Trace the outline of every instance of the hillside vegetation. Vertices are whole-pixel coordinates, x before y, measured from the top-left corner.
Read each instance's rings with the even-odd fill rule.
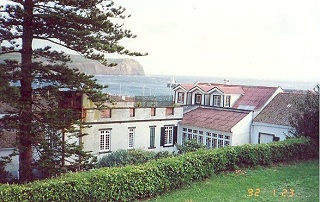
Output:
[[[133,59],[123,58],[111,58],[107,60],[111,64],[118,64],[115,66],[105,66],[102,64],[96,61],[87,59],[81,56],[77,55],[70,55],[71,61],[73,62],[68,64],[69,67],[78,69],[80,72],[93,75],[135,75],[144,76],[145,74],[143,67],[141,66],[139,62]],[[20,61],[20,56],[16,53],[11,53],[13,54],[0,55],[0,62],[3,62],[5,58],[6,59],[16,60]]]

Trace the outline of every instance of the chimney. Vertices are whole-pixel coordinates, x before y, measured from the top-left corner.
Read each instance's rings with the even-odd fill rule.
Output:
[[[228,79],[224,79],[224,83],[225,85],[229,85],[230,84],[230,80]]]

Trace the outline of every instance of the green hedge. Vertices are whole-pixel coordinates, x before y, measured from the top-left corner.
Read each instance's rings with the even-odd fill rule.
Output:
[[[298,160],[312,158],[318,155],[317,150],[310,144],[309,140],[302,138],[297,139],[290,139],[280,142],[274,142],[269,144],[237,146],[211,150],[200,150],[196,152],[187,153],[180,156],[156,160],[151,161],[145,164],[133,166],[95,169],[89,172],[71,173],[65,175],[59,178],[34,182],[23,185],[4,185],[0,186],[0,201],[132,201],[152,197],[156,195],[164,193],[189,184],[193,181],[204,179],[209,177],[213,174],[222,171],[235,169],[243,167],[261,165],[266,165],[276,162]]]

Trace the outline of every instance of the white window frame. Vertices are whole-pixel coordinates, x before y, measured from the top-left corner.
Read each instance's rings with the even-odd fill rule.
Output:
[[[208,148],[213,148],[211,149],[218,148],[219,148],[232,145],[231,144],[231,135],[227,134],[222,134],[216,133],[212,131],[208,131],[200,130],[196,128],[190,128],[184,127],[183,129],[182,142],[183,144],[185,140],[189,140],[194,139],[199,143],[201,143],[204,145]]]
[[[133,149],[134,147],[134,140],[135,132],[135,128],[128,128],[128,147],[129,149]]]
[[[185,93],[183,92],[178,92],[178,103],[184,103],[184,101]]]
[[[221,103],[221,96],[219,95],[213,95],[213,106],[218,107],[220,107]]]
[[[156,126],[151,126],[149,127],[150,133],[150,143],[148,144],[150,144],[149,148],[155,148],[156,147],[155,144],[155,138],[156,130]]]
[[[164,136],[165,134],[164,141],[164,146],[172,146],[173,144],[174,126],[165,126],[165,132]]]
[[[104,130],[99,130],[99,137],[100,135],[99,140],[100,140],[99,143],[99,151],[102,152],[110,151],[111,149],[111,129],[102,129]]]
[[[202,94],[195,94],[195,104],[200,105],[202,104]]]
[[[231,96],[226,96],[225,105],[227,107],[231,107]]]

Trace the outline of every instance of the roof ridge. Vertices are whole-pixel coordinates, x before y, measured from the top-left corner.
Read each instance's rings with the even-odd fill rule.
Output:
[[[239,109],[235,108],[227,108],[221,107],[205,106],[201,106],[195,109],[203,108],[204,109],[212,109],[224,111],[234,112],[245,113],[250,113],[252,110]]]

